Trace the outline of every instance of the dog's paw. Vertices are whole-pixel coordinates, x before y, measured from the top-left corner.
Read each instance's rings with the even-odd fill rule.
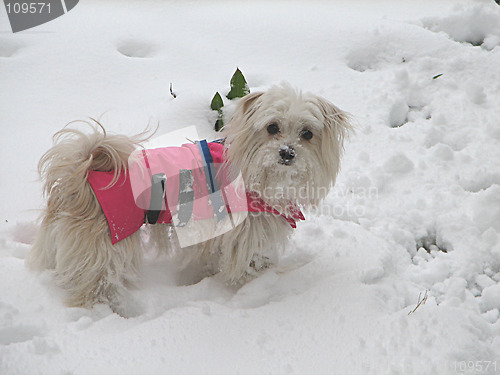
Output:
[[[253,258],[244,274],[237,284],[239,285],[243,285],[258,277],[263,272],[273,266],[273,263],[269,257],[263,256],[259,256],[255,255]]]
[[[269,257],[263,256],[254,256],[251,262],[247,271],[249,273],[257,272],[258,273],[272,266],[272,263]]]
[[[143,305],[127,291],[127,292],[121,291],[123,292],[115,294],[112,296],[108,296],[107,302],[112,311],[122,317],[127,318],[131,318],[136,317],[145,313],[145,309]]]

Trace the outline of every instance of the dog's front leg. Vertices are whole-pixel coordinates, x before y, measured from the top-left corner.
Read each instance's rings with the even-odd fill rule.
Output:
[[[219,251],[219,271],[218,278],[225,282],[232,284],[242,284],[255,277],[261,272],[274,264],[278,261],[279,254],[283,249],[288,235],[290,231],[290,226],[282,217],[266,213],[249,213],[248,217],[237,227],[221,236],[217,237],[214,244]]]

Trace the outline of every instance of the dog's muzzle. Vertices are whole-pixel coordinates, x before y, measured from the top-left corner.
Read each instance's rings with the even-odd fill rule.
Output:
[[[289,145],[284,145],[280,147],[279,154],[281,158],[279,161],[280,164],[287,165],[291,165],[296,155],[296,152],[293,146]]]

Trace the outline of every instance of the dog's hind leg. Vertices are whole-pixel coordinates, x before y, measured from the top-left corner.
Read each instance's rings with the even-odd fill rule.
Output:
[[[47,214],[43,219],[35,241],[31,250],[26,257],[26,263],[31,270],[40,272],[46,269],[54,269],[56,263],[55,259],[56,255],[55,240],[54,230],[55,232],[54,218]]]
[[[97,303],[108,303],[113,310],[121,315],[133,315],[127,306],[127,289],[137,281],[142,263],[142,254],[139,233],[133,235],[112,246],[108,226],[105,216],[101,212],[98,217],[83,221],[69,217],[59,220],[60,229],[56,239],[58,251],[56,256],[55,275],[56,283],[67,292],[67,302],[69,306],[91,307]]]

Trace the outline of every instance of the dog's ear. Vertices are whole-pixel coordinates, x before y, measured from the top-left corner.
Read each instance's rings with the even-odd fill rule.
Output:
[[[342,149],[344,140],[353,130],[351,123],[351,117],[348,113],[343,111],[333,104],[327,100],[320,97],[316,97],[316,100],[319,107],[324,118],[324,125],[328,132],[329,136],[334,137],[338,144],[340,149]]]
[[[334,184],[340,167],[340,160],[344,147],[344,140],[353,130],[351,123],[351,118],[349,114],[341,110],[333,104],[323,98],[315,96],[315,101],[323,116],[323,120],[324,126],[322,136],[322,141],[321,150],[326,169],[333,185]]]
[[[241,99],[238,103],[236,111],[236,113],[244,117],[249,117],[255,112],[258,107],[259,106],[255,105],[257,101],[264,93],[265,92],[255,92],[257,93],[252,93],[247,95]]]
[[[257,92],[246,95],[237,102],[233,115],[232,113],[231,121],[223,127],[223,133],[226,139],[226,145],[233,144],[231,143],[240,141],[243,143],[237,147],[239,148],[243,147],[252,132],[252,127],[247,125],[263,102],[258,100],[265,92]]]

